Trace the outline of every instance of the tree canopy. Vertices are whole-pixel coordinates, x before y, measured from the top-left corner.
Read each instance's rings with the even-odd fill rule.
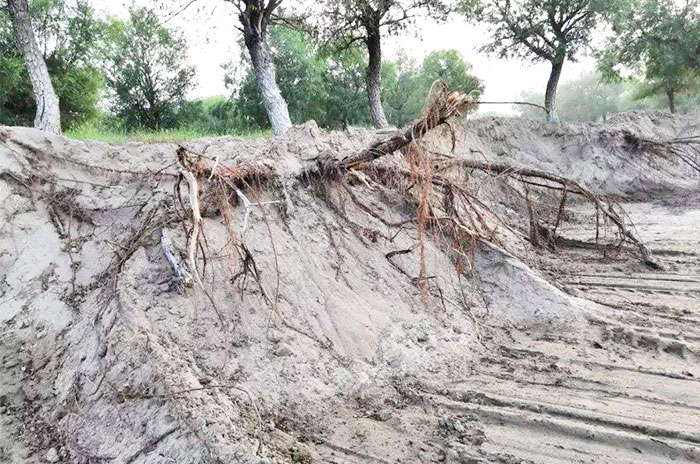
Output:
[[[695,88],[700,88],[700,0],[686,0],[682,2],[671,0],[626,0],[617,2],[617,7],[610,12],[613,34],[602,51],[598,55],[600,68],[606,78],[610,80],[620,79],[627,71],[645,81],[644,91],[639,95],[646,96],[661,92],[667,95],[669,107],[673,113],[676,109],[676,94]]]
[[[126,126],[131,128],[138,127],[153,129],[173,127],[177,125],[176,114],[185,100],[188,91],[192,89],[195,83],[195,69],[187,63],[187,43],[178,31],[161,26],[156,15],[146,8],[130,8],[130,19],[126,22],[115,20],[110,27],[110,41],[107,50],[107,62],[105,70],[108,85],[113,94],[112,99],[112,110],[123,119]]]
[[[472,0],[468,0],[462,4],[462,11],[468,16],[491,25],[491,37],[482,50],[496,55],[502,58],[516,57],[533,61],[548,61],[552,67],[545,94],[545,105],[549,119],[554,118],[556,91],[564,64],[567,59],[574,61],[583,49],[589,46],[591,32],[606,7],[606,0],[486,0],[481,4]]]

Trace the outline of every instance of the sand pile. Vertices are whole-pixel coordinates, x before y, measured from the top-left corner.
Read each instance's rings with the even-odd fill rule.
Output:
[[[517,118],[486,118],[465,122],[458,132],[457,151],[469,157],[486,159],[494,162],[509,161],[521,166],[534,167],[579,180],[597,191],[639,200],[645,200],[697,191],[698,177],[696,171],[677,157],[658,151],[640,149],[634,142],[639,139],[668,141],[696,137],[700,131],[700,119],[695,115],[675,115],[665,112],[638,111],[613,115],[606,123],[562,123],[553,125]]]
[[[277,139],[214,138],[184,145],[192,152],[205,153],[225,166],[254,160],[277,174],[244,191],[252,203],[248,218],[240,200],[230,199],[244,254],[235,245],[210,191],[202,194],[204,220],[200,272],[205,291],[197,286],[183,290],[163,252],[162,236],[171,242],[178,258],[185,259],[189,206],[177,200],[177,145],[168,143],[112,145],[68,140],[23,128],[0,128],[0,196],[0,462],[154,463],[247,462],[419,462],[431,453],[454,462],[469,455],[505,459],[479,450],[484,438],[475,427],[447,421],[430,432],[412,408],[425,403],[424,391],[438,392],[466,376],[503,341],[581,339],[602,309],[597,303],[565,293],[537,269],[540,253],[527,243],[528,211],[522,195],[484,174],[472,173],[471,185],[482,193],[479,197],[511,225],[494,230],[504,247],[474,243],[474,271],[457,266],[448,242],[430,233],[424,244],[428,286],[420,286],[415,204],[408,185],[383,184],[361,174],[322,178],[299,175],[320,159],[337,159],[366,147],[377,136],[361,128],[327,134],[310,122]],[[698,133],[697,119],[643,114],[619,116],[608,125],[548,125],[512,119],[469,120],[458,127],[454,156],[527,165],[575,178],[602,192],[633,197],[698,192],[698,178],[687,165],[630,147],[625,134],[664,140]],[[556,216],[558,193],[532,193],[532,200],[545,215]],[[431,148],[448,152],[449,135],[440,130],[428,137]],[[615,256],[626,265],[643,269],[633,250],[624,249]],[[461,450],[440,444],[446,430],[460,436]],[[590,218],[574,208],[565,218],[571,225],[589,223]],[[399,153],[382,161],[383,172],[404,162]],[[395,433],[406,438],[399,446]]]

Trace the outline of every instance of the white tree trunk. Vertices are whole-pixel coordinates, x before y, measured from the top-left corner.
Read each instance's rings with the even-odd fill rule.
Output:
[[[283,134],[292,126],[287,104],[282,96],[279,88],[276,82],[276,75],[275,68],[263,37],[258,36],[253,39],[247,47],[249,51],[253,65],[259,90],[275,136]]]
[[[552,64],[552,68],[546,89],[545,98],[545,107],[547,114],[547,121],[551,122],[557,119],[556,112],[556,94],[564,63],[564,58],[558,59],[555,58],[555,60]]]
[[[675,97],[675,93],[672,89],[668,89],[667,88],[666,93],[668,99],[669,109],[672,114],[676,113]]]
[[[49,133],[60,134],[61,130],[59,100],[52,84],[45,62],[37,44],[33,31],[29,14],[27,0],[8,0],[8,7],[17,45],[24,58],[28,71],[36,102],[37,108],[34,124],[36,128]]]
[[[367,91],[369,104],[370,114],[374,127],[378,129],[388,127],[389,125],[384,112],[381,100],[381,37],[379,31],[379,22],[369,30],[366,42],[368,50],[369,60],[366,79]]]

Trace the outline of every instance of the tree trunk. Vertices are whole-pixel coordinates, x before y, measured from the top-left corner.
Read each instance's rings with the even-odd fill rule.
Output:
[[[551,122],[556,119],[556,104],[555,106],[557,88],[562,71],[565,58],[561,57],[562,58],[556,58],[552,63],[552,68],[547,85],[545,96],[545,106],[547,121]]]
[[[245,42],[250,55],[254,70],[259,91],[262,97],[263,103],[273,130],[274,135],[280,135],[285,133],[292,125],[287,104],[282,96],[279,88],[276,82],[276,75],[274,63],[272,61],[265,39],[265,34],[259,31],[251,30],[244,28]]]
[[[367,28],[367,36],[366,43],[368,51],[369,59],[366,82],[370,113],[375,129],[384,128],[389,125],[385,116],[381,100],[381,79],[380,75],[381,71],[381,38],[379,30],[379,23],[378,21]]]
[[[52,84],[43,56],[38,47],[31,23],[27,0],[8,0],[8,8],[18,49],[22,54],[27,67],[37,107],[34,125],[37,129],[47,132],[57,134],[61,133],[59,101]]]
[[[675,97],[675,93],[672,89],[668,89],[667,88],[666,93],[668,99],[669,107],[671,113],[674,114],[676,113]]]

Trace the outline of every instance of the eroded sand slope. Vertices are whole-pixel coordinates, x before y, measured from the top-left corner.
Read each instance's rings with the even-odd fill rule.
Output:
[[[574,177],[603,192],[643,201],[624,205],[640,234],[665,270],[647,270],[631,252],[571,248],[537,252],[517,237],[528,227],[524,211],[495,180],[474,175],[474,185],[490,205],[522,230],[501,233],[518,253],[510,254],[482,245],[476,247],[475,273],[457,272],[444,243],[433,236],[427,244],[430,291],[428,306],[417,284],[417,252],[395,253],[415,246],[415,226],[395,226],[415,216],[415,206],[400,190],[353,179],[348,190],[336,183],[296,177],[301,168],[319,157],[339,157],[365,147],[374,136],[363,130],[328,134],[307,123],[277,140],[219,138],[187,145],[232,165],[243,159],[267,160],[282,180],[247,192],[257,202],[276,201],[253,209],[244,238],[260,278],[235,273],[244,265],[230,247],[229,236],[217,211],[205,212],[207,263],[203,281],[222,314],[222,321],[201,289],[179,292],[159,243],[163,229],[178,251],[185,250],[185,233],[173,192],[177,170],[174,144],[86,144],[21,128],[2,128],[0,159],[0,462],[158,463],[259,462],[694,462],[700,461],[700,220],[698,176],[680,162],[633,150],[625,143],[625,131],[661,140],[700,134],[697,118],[632,113],[607,124],[551,125],[507,119],[468,120],[458,131],[455,155],[531,166]],[[590,241],[594,238],[594,211],[575,201],[561,232],[567,237]],[[536,199],[544,210],[559,197],[544,194]],[[450,139],[438,132],[432,135],[436,148]],[[360,203],[381,214],[381,220],[356,205]]]

